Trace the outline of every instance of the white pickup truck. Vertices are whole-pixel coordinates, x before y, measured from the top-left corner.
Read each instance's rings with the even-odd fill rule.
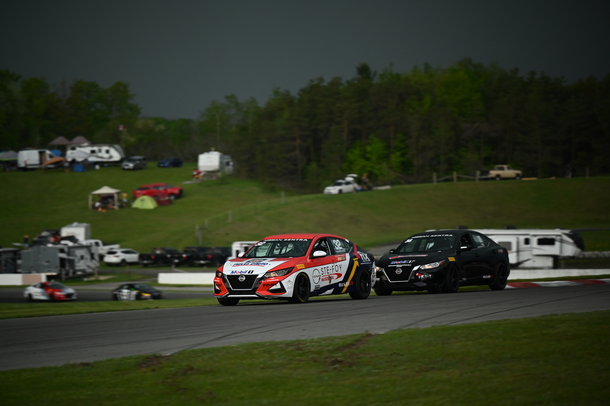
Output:
[[[508,165],[495,165],[494,168],[487,173],[481,174],[480,179],[493,179],[497,180],[508,179],[514,179],[518,180],[522,178],[522,171],[514,169]]]
[[[97,254],[100,262],[106,254],[111,250],[116,249],[120,249],[120,244],[106,244],[102,241],[98,239],[86,239],[88,240],[83,240],[79,242],[79,244],[92,246],[95,247],[95,251]]]

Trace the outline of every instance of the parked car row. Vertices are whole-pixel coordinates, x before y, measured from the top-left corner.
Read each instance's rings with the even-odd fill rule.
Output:
[[[147,167],[148,159],[144,156],[132,156],[124,160],[121,166],[123,170],[129,170],[144,169]],[[169,157],[158,161],[157,166],[161,168],[181,167],[184,163],[178,158],[173,157]]]
[[[185,247],[182,252],[174,248],[161,247],[157,247],[152,249],[150,253],[141,253],[129,248],[112,249],[101,259],[108,265],[118,265],[122,266],[139,264],[145,267],[152,266],[177,266],[196,267],[211,266],[218,267],[225,263],[231,254],[229,247]]]

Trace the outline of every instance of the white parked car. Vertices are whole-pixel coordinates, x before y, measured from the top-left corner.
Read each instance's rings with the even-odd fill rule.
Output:
[[[327,186],[324,190],[324,194],[333,194],[352,193],[357,191],[358,187],[356,183],[351,180],[336,180],[333,185]]]
[[[129,264],[139,263],[139,253],[132,249],[124,248],[110,250],[103,258],[103,262],[109,265],[121,265],[123,266]]]

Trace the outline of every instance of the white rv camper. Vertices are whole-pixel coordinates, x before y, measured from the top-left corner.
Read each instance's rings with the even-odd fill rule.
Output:
[[[70,146],[67,151],[66,156],[66,160],[69,162],[80,162],[86,160],[92,163],[121,163],[126,158],[121,146],[114,144],[84,144],[82,145]]]
[[[211,151],[198,155],[198,168],[199,170],[207,173],[212,172],[217,173],[220,175],[231,174],[233,171],[233,161],[229,155],[225,155],[217,151]]]
[[[577,257],[584,249],[584,243],[579,233],[573,230],[561,229],[478,229],[477,231],[486,235],[509,251],[510,266],[524,268],[551,269],[556,267],[558,259]]]

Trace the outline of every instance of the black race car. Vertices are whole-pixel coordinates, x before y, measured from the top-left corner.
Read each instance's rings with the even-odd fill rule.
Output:
[[[163,293],[147,284],[143,283],[139,283],[126,283],[118,287],[112,291],[112,296],[113,300],[155,300],[164,298]]]
[[[510,271],[508,251],[483,234],[470,230],[458,230],[441,230],[429,231],[412,235],[396,248],[391,250],[377,261],[376,274],[378,279],[374,286],[375,293],[380,296],[389,295],[394,291],[419,291],[426,290],[431,293],[452,293],[457,291],[460,286],[477,285],[487,285],[493,290],[505,289]]]

